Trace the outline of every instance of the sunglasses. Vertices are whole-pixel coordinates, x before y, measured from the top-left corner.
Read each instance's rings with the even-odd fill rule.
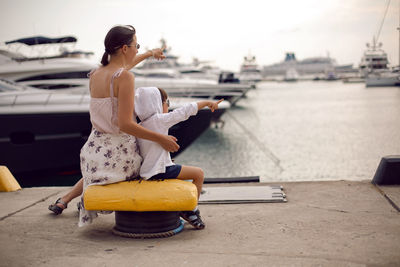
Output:
[[[136,45],[136,49],[139,49],[140,48],[140,44],[137,43]],[[132,45],[127,45],[128,47],[132,47]]]
[[[163,103],[166,103],[168,108],[169,106],[170,108],[170,103],[169,99],[165,99],[167,100]]]

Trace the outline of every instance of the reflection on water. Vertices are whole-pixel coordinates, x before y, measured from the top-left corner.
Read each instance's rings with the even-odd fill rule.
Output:
[[[340,82],[310,82],[284,83],[266,82],[259,84],[257,89],[249,92],[246,98],[240,100],[223,118],[226,122],[224,128],[210,128],[185,151],[175,158],[175,162],[186,165],[193,165],[202,167],[208,177],[259,176],[264,181],[300,181],[323,180],[357,180],[372,179],[381,158],[386,155],[400,155],[400,89],[396,87],[366,89],[364,84],[344,84]]]

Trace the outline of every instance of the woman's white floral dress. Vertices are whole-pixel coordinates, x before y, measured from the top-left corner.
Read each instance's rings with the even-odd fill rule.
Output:
[[[115,107],[118,103],[113,92],[113,82],[114,78],[119,76],[123,69],[119,69],[113,76],[111,80],[110,91],[110,98],[105,98],[101,99],[91,98],[91,103],[90,114],[93,127],[92,131],[87,141],[81,149],[80,160],[81,170],[84,180],[83,191],[89,186],[96,184],[109,184],[132,179],[138,177],[142,160],[138,148],[136,139],[134,136],[120,132],[116,118],[117,114],[117,108]],[[84,207],[82,198],[80,204],[79,226],[83,226],[91,223],[93,218],[97,217],[97,211],[87,211]],[[96,105],[101,107],[96,109]],[[96,128],[104,128],[101,130]]]

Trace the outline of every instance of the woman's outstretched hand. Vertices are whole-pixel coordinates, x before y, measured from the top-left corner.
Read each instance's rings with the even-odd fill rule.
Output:
[[[166,47],[164,44],[162,48],[160,48],[152,49],[152,53],[154,58],[160,60],[165,59],[166,57],[163,53],[163,52],[166,48]]]
[[[180,147],[177,143],[177,138],[176,138],[173,136],[168,135],[164,135],[162,139],[160,140],[159,144],[166,150],[170,152],[176,152],[178,151]]]

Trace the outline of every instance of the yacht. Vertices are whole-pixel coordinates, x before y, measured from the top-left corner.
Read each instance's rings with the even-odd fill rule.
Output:
[[[254,85],[256,83],[262,80],[261,71],[256,62],[256,60],[255,56],[253,56],[249,54],[249,55],[244,57],[244,60],[240,68],[239,78],[242,83],[246,83]]]
[[[8,167],[12,173],[17,174],[27,172],[53,169],[60,170],[79,169],[79,152],[91,131],[91,127],[88,110],[89,106],[89,98],[85,96],[74,95],[32,88],[26,86],[19,88],[19,84],[13,84],[10,89],[10,82],[0,80],[0,123],[4,126],[0,128],[0,162]]]
[[[59,47],[68,42],[76,42],[76,38],[70,37],[57,38],[35,37],[30,37],[6,42],[7,47],[0,50],[0,78],[6,78],[20,83],[21,84],[41,89],[56,90],[62,92],[74,93],[81,94],[87,92],[89,84],[88,73],[93,69],[97,68],[99,65],[88,58],[86,53],[74,51],[68,52],[64,47],[61,54],[58,48],[50,57],[47,53],[42,52],[41,56],[32,56],[30,57],[17,53],[18,49],[13,51],[11,45],[18,46],[23,48],[32,47],[32,49],[43,50],[38,46],[45,46],[46,50],[51,50],[54,46]],[[182,97],[203,97],[213,99],[219,99],[223,98],[233,104],[243,97],[250,88],[247,86],[242,86],[235,84],[230,85],[226,84],[219,85],[217,80],[203,79],[195,79],[182,75],[178,68],[177,57],[167,53],[166,61],[146,60],[143,65],[148,67],[135,68],[131,71],[136,74],[135,87],[150,86],[155,86],[164,88],[171,96]]]
[[[199,80],[210,80],[214,82],[217,82],[220,71],[220,69],[216,67],[211,66],[208,61],[201,61],[194,57],[192,63],[186,64],[181,63],[178,61],[179,57],[171,53],[171,47],[168,47],[165,39],[160,39],[161,47],[165,48],[163,52],[165,56],[165,60],[148,59],[144,61],[138,69],[144,70],[173,69],[176,73],[177,77],[184,78],[189,78]]]
[[[25,85],[43,89],[73,89],[78,92],[87,87],[87,75],[91,70],[99,66],[95,63],[91,59],[92,52],[85,52],[74,50],[69,50],[64,46],[71,43],[75,44],[76,38],[69,36],[57,38],[50,38],[39,36],[26,38],[5,42],[5,45],[0,48],[0,77],[18,82]],[[30,52],[21,53],[24,49]]]
[[[382,49],[382,43],[377,44],[374,36],[373,41],[371,46],[368,42],[367,45],[367,50],[364,52],[360,62],[359,67],[360,73],[362,77],[366,77],[369,73],[378,70],[383,70],[388,69],[388,65],[389,63],[386,52]]]
[[[251,86],[230,82],[220,79],[218,73],[222,73],[220,69],[210,65],[208,61],[201,62],[197,59],[193,60],[192,64],[182,64],[178,62],[178,56],[172,55],[170,47],[167,47],[165,39],[161,39],[161,46],[165,47],[164,54],[167,57],[161,61],[153,59],[146,59],[141,66],[132,70],[135,74],[135,81],[137,86],[157,86],[166,90],[169,95],[177,97],[198,97],[212,99],[224,99],[228,101],[233,105],[251,89]]]
[[[189,77],[195,79],[202,79],[221,82],[219,80],[220,75],[223,71],[218,67],[214,66],[211,61],[202,61],[197,58],[193,58],[192,63],[186,64],[182,64],[180,68],[179,69],[180,73],[185,77]]]
[[[387,54],[382,48],[382,43],[377,43],[375,37],[374,37],[371,45],[367,43],[367,49],[364,53],[361,60],[360,65],[359,63],[360,76],[364,78],[366,87],[395,86],[400,85],[400,72],[390,68],[388,59]]]
[[[400,85],[400,73],[398,69],[393,69],[389,68],[389,63],[388,58],[386,52],[382,48],[382,43],[378,43],[378,40],[383,23],[385,19],[386,13],[385,11],[385,15],[383,18],[376,36],[374,34],[371,46],[367,42],[367,49],[364,53],[359,67],[361,76],[365,78],[366,87],[385,86],[395,86]],[[386,7],[386,11],[390,5],[390,1],[388,1]],[[397,29],[400,35],[400,24]],[[400,48],[400,42],[399,45]]]
[[[12,173],[22,175],[29,172],[52,171],[79,171],[79,157],[80,149],[86,141],[91,131],[89,108],[90,96],[86,94],[71,94],[28,87],[10,81],[0,80],[0,124],[4,127],[0,127],[0,162],[8,167]],[[176,125],[171,128],[169,134],[176,137],[181,148],[178,153],[182,152],[189,145],[203,132],[209,127],[213,120],[218,120],[230,106],[229,102],[223,101],[216,112],[212,113],[209,109],[201,109],[196,116],[192,116],[187,120]],[[196,99],[171,97],[171,111],[189,101],[196,101]]]
[[[216,82],[218,79],[220,71],[218,73],[214,72],[212,68],[202,66],[188,65],[184,65],[179,68],[179,70],[180,74],[184,77],[189,77],[187,78],[195,79],[208,80]]]
[[[135,73],[135,87],[155,86],[163,88],[170,96],[177,97],[191,97],[211,99],[222,99],[229,101],[232,106],[239,100],[246,95],[247,92],[251,89],[251,85],[245,85],[236,83],[217,83],[216,81],[192,79],[187,77],[184,78],[177,76],[176,71],[172,69],[152,69],[148,70],[138,69],[133,69],[132,72]]]

